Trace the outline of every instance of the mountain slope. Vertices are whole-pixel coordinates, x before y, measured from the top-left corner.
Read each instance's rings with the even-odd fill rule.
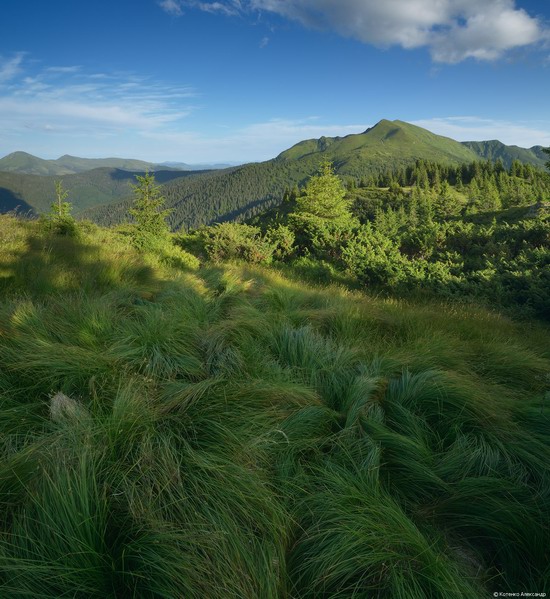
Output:
[[[87,171],[98,168],[105,168],[118,169],[130,171],[137,171],[156,170],[157,166],[153,163],[134,159],[115,158],[93,159],[81,158],[69,155],[65,155],[52,162],[57,163],[60,167],[68,169],[75,173]]]
[[[192,179],[178,179],[165,186],[163,190],[168,206],[174,210],[168,221],[174,229],[192,228],[218,221],[248,218],[280,203],[284,190],[295,185],[302,185],[318,168],[320,162],[325,158],[333,161],[337,174],[356,179],[386,170],[412,164],[420,158],[437,162],[451,164],[469,163],[477,159],[476,154],[458,142],[432,133],[424,129],[399,121],[383,120],[364,133],[332,138],[323,137],[318,140],[307,140],[297,144],[274,159],[260,163],[253,163],[227,170],[198,175]],[[124,219],[131,202],[127,200],[122,203],[91,209],[85,215],[103,224],[114,224]]]
[[[135,159],[117,158],[113,157],[96,159],[84,158],[68,155],[64,155],[54,160],[47,160],[37,157],[25,152],[16,151],[0,159],[0,172],[10,172],[24,174],[52,176],[59,176],[84,172],[99,168],[106,168],[130,171],[155,171],[178,170],[190,171],[228,168],[235,165],[225,164],[190,164],[179,162],[154,163]]]
[[[462,144],[473,151],[478,157],[489,160],[494,161],[501,159],[505,167],[509,168],[514,160],[544,168],[547,158],[543,150],[542,146],[534,146],[528,149],[512,145],[508,146],[497,140],[476,142],[472,141],[462,142]]]
[[[363,133],[349,135],[342,138],[329,138],[323,137],[318,140],[308,140],[299,143],[279,155],[277,159],[282,160],[305,159],[320,153],[339,165],[342,174],[353,175],[363,170],[365,161],[372,167],[385,167],[390,159],[393,167],[410,163],[419,158],[446,163],[461,163],[475,160],[476,156],[473,151],[452,139],[440,136],[421,128],[398,120],[394,121],[383,120]]]
[[[279,204],[285,189],[301,185],[316,171],[321,161],[326,158],[334,163],[336,171],[341,176],[359,179],[369,175],[410,165],[419,159],[452,165],[474,162],[495,142],[481,142],[474,148],[401,121],[383,120],[363,133],[340,137],[305,140],[283,152],[274,159],[260,163],[252,163],[219,171],[201,172],[177,171],[171,175],[156,173],[157,181],[167,184],[162,188],[168,205],[173,211],[169,220],[173,229],[192,228],[218,221],[248,218]],[[98,170],[91,171],[92,181],[84,182],[65,177],[64,184],[71,191],[70,199],[75,205],[75,212],[84,211],[83,215],[103,224],[115,224],[125,219],[132,200],[129,187],[121,185],[121,179],[133,180],[133,174],[118,170],[116,175]],[[47,183],[47,194],[43,193],[45,184],[37,179],[33,183],[7,180],[6,173],[0,173],[0,185],[5,191],[5,198],[0,210],[12,205],[17,198],[39,211],[49,208],[53,195],[53,179]],[[510,148],[502,144],[498,152],[517,150],[517,158],[531,163],[537,149],[526,150]],[[58,167],[79,168],[84,164],[83,160],[65,156],[55,161],[41,161],[56,163]]]
[[[66,175],[75,171],[66,167],[51,160],[45,160],[32,155],[25,152],[17,151],[6,156],[0,160],[0,171],[5,172],[21,173],[35,175]]]

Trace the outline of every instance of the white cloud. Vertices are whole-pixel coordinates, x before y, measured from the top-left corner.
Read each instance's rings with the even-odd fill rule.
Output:
[[[21,65],[23,61],[25,54],[24,52],[17,52],[13,57],[8,59],[4,59],[0,55],[0,83],[8,81],[12,79],[21,72]]]
[[[74,73],[78,72],[81,68],[81,66],[76,65],[74,66],[55,66],[49,67],[45,70],[49,73],[56,73],[63,74]]]
[[[26,143],[30,131],[41,133],[45,144],[46,135],[52,144],[57,135],[60,145],[67,142],[67,137],[78,140],[83,145],[97,138],[126,138],[132,135],[139,137],[144,132],[152,131],[163,132],[179,126],[193,110],[192,102],[197,93],[191,88],[168,85],[133,75],[110,74],[98,77],[96,73],[88,75],[80,69],[72,67],[47,67],[35,72],[19,76],[13,74],[9,85],[0,90],[0,140],[4,140],[6,153],[18,149],[27,149]],[[109,152],[110,145],[106,144],[103,152]]]
[[[183,13],[183,6],[200,10],[204,12],[223,14],[227,16],[232,16],[237,14],[243,9],[240,0],[212,1],[205,2],[200,0],[159,0],[158,3],[160,7],[168,13],[174,16],[181,16]]]
[[[439,62],[456,63],[466,58],[471,57],[482,60],[492,60],[497,59],[509,49],[534,43],[542,39],[542,31],[539,23],[522,10],[501,7],[497,4],[469,17],[464,26],[453,24],[448,32],[434,34],[432,44],[432,53],[435,60]]]
[[[428,47],[434,60],[443,63],[456,63],[470,57],[480,60],[496,60],[513,48],[530,45],[548,38],[548,32],[537,18],[530,16],[525,10],[516,8],[515,0],[257,0],[202,2],[186,0],[186,5],[206,11],[224,12],[228,14],[249,10],[270,12],[298,22],[307,27],[334,30],[341,35],[369,44],[384,47],[397,45],[407,49]]]
[[[228,5],[221,2],[198,2],[192,1],[191,6],[198,8],[205,12],[215,13],[219,13],[231,16],[237,14],[238,9],[233,2],[232,5]]]
[[[270,39],[268,36],[264,36],[261,40],[259,46],[261,48],[265,48],[269,43]]]
[[[532,122],[526,121],[514,122],[490,119],[473,116],[454,116],[450,117],[416,120],[411,123],[438,134],[453,138],[458,141],[469,141],[498,140],[507,145],[516,145],[527,148],[537,145],[550,146],[550,121],[542,122]]]
[[[182,16],[183,12],[180,1],[178,0],[160,0],[158,3],[161,8],[166,12],[174,16]]]

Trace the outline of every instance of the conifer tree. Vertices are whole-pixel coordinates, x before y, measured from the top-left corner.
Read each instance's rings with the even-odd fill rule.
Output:
[[[135,246],[141,249],[149,249],[168,240],[170,229],[165,219],[173,210],[160,208],[164,205],[165,200],[160,191],[160,187],[156,184],[154,175],[146,172],[144,176],[135,175],[138,183],[132,186],[136,197],[133,206],[129,211],[135,220],[135,224],[132,233],[132,240]]]
[[[76,222],[71,214],[72,207],[71,203],[66,201],[69,192],[63,188],[63,182],[60,180],[55,182],[55,187],[56,199],[51,205],[50,212],[45,217],[45,221],[49,230],[61,235],[68,235],[73,236],[77,235],[78,231]]]
[[[346,191],[340,179],[334,172],[333,166],[328,160],[321,164],[319,174],[310,178],[306,185],[303,195],[297,199],[297,208],[296,213],[300,215],[309,215],[317,217],[327,221],[336,221],[347,220],[351,217],[350,210],[350,202],[346,197]]]

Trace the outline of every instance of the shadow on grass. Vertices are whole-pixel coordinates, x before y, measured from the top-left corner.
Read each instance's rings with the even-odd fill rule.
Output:
[[[91,293],[138,286],[148,288],[155,284],[156,278],[153,268],[143,263],[131,252],[116,248],[109,254],[100,244],[90,242],[82,237],[73,237],[42,233],[30,230],[27,234],[23,247],[8,254],[0,255],[1,265],[4,275],[0,280],[0,293],[28,293],[33,296],[39,296],[58,293],[75,292]]]

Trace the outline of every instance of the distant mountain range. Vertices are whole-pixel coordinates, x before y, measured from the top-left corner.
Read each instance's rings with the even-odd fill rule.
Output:
[[[61,176],[80,173],[99,168],[107,168],[131,171],[155,171],[172,169],[183,170],[201,170],[226,168],[235,165],[229,164],[210,164],[204,163],[191,165],[181,162],[175,162],[153,163],[135,159],[115,158],[89,159],[66,155],[54,160],[46,160],[18,150],[0,159],[0,172],[7,172],[46,176]]]
[[[449,164],[462,164],[481,159],[501,159],[508,168],[515,159],[543,168],[547,158],[539,145],[529,149],[505,145],[497,141],[475,142],[458,142],[405,122],[384,120],[362,133],[339,137],[324,137],[302,141],[271,160],[218,170],[202,171],[174,170],[175,165],[182,169],[182,163],[167,163],[162,165],[123,159],[84,159],[66,156],[54,161],[45,161],[19,151],[0,160],[0,171],[8,167],[11,172],[0,172],[0,212],[16,208],[39,213],[48,209],[54,198],[54,183],[62,174],[64,187],[69,190],[69,200],[73,203],[74,211],[103,224],[113,224],[125,219],[132,201],[130,186],[136,173],[154,169],[157,180],[162,184],[167,206],[173,209],[170,219],[172,228],[193,228],[212,222],[248,217],[279,203],[285,189],[302,184],[316,171],[321,160],[327,158],[332,161],[338,174],[357,179],[388,169],[409,165],[420,159]],[[56,172],[28,174],[25,170],[54,168],[72,170],[71,174]]]

